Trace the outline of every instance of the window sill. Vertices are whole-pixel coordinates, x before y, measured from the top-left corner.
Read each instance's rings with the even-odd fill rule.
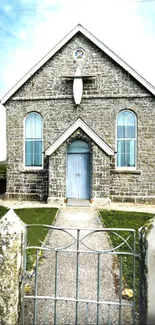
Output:
[[[33,168],[35,169],[26,169],[20,170],[20,173],[29,173],[33,174],[42,173],[46,173],[47,171],[47,169],[39,168],[41,169],[37,169]]]
[[[125,169],[127,170],[123,169],[125,170],[121,169],[113,169],[112,171],[111,169],[111,174],[131,174],[140,175],[141,174],[141,170],[140,170],[132,169],[134,170],[130,169]]]

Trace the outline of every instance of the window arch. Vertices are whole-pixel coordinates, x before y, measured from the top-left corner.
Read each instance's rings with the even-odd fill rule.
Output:
[[[25,119],[25,166],[28,167],[42,167],[42,119],[41,115],[35,112],[31,112]]]
[[[120,112],[117,118],[117,167],[136,167],[136,158],[137,138],[137,120],[136,115],[132,112],[128,110],[123,110],[125,111]]]
[[[72,141],[69,145],[67,151],[69,153],[89,153],[90,151],[89,145],[88,144],[85,140],[81,139],[76,139]]]

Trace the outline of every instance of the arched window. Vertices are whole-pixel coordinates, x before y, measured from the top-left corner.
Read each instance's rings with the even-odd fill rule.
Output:
[[[25,122],[25,166],[28,167],[42,167],[42,118],[40,114],[33,112],[26,117]]]
[[[136,157],[137,137],[137,120],[135,114],[128,110],[127,110],[120,112],[117,118],[117,167],[136,167]]]

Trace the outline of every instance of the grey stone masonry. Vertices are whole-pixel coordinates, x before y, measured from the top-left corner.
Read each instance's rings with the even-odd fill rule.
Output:
[[[152,94],[146,89],[127,72],[79,32],[67,43],[26,82],[12,97],[6,104],[7,124],[7,184],[6,197],[11,198],[15,197],[21,199],[42,199],[53,198],[62,200],[66,199],[66,151],[67,147],[65,143],[52,154],[48,161],[44,154],[44,165],[42,170],[27,170],[24,166],[24,120],[27,114],[33,111],[40,113],[43,118],[43,152],[61,136],[79,117],[100,137],[115,151],[116,147],[116,121],[118,113],[125,109],[133,111],[137,118],[137,145],[136,170],[118,171],[115,166],[115,160],[109,157],[94,144],[92,145],[91,176],[91,194],[94,199],[100,199],[108,197],[116,201],[155,202],[155,169],[154,165],[155,133],[155,100]],[[76,107],[73,98],[73,81],[64,77],[68,75],[74,75],[77,67],[77,61],[74,57],[74,52],[77,47],[82,47],[85,51],[85,57],[79,63],[82,75],[92,75],[93,79],[84,80],[84,89],[81,105]]]
[[[140,277],[141,275],[140,282],[140,318],[140,324],[153,325],[155,324],[155,310],[154,306],[155,298],[155,285],[154,287],[155,279],[155,247],[154,243],[155,233],[155,218],[149,220],[147,224],[146,224],[141,228],[139,229],[141,254],[140,263]]]
[[[23,241],[25,230],[25,226],[24,224],[15,213],[13,210],[9,210],[0,221],[0,324],[9,325],[15,325],[19,324],[20,302],[20,288],[23,259],[22,253],[23,251]]]
[[[91,163],[90,170],[91,168],[90,175],[91,189],[90,198],[99,199],[109,197],[110,193],[110,158],[104,153],[102,151],[81,129],[79,129],[73,133],[71,137],[65,142],[50,156],[49,163],[49,192],[48,201],[54,200],[57,201],[63,200],[66,196],[66,190],[67,158],[67,154],[66,154],[68,146],[74,139],[83,139],[89,143],[90,149],[90,165]]]

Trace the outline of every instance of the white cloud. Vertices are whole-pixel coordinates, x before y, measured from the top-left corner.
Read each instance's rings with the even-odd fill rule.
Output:
[[[10,13],[12,9],[13,8],[9,5],[4,5],[4,7],[3,7],[5,12],[8,13]]]
[[[19,38],[22,40],[26,40],[27,39],[27,35],[25,31],[21,30],[19,33]]]

